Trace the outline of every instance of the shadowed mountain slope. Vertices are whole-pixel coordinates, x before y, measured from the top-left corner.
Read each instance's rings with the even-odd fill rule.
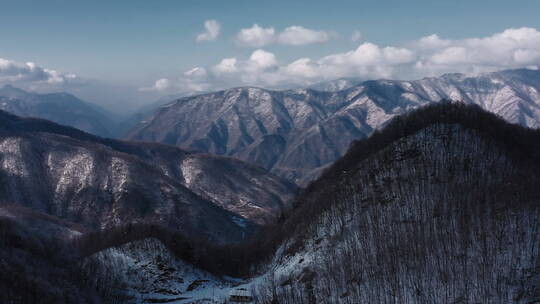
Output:
[[[0,112],[0,189],[2,199],[19,204],[95,228],[105,228],[132,222],[158,222],[177,229],[195,233],[200,237],[226,241],[240,241],[254,223],[266,224],[276,219],[287,207],[287,200],[295,193],[295,186],[263,170],[236,160],[204,155],[191,155],[175,147],[152,143],[133,143],[100,138],[69,127],[58,125],[45,120],[18,117],[4,112]],[[231,179],[242,181],[242,186],[230,184]],[[205,175],[220,176],[219,180]],[[199,184],[198,180],[205,180],[204,186]],[[217,199],[218,193],[227,199]]]
[[[441,301],[449,303],[533,303],[540,300],[540,189],[540,132],[509,124],[476,106],[445,103],[427,107],[393,120],[387,127],[368,138],[354,143],[345,155],[327,170],[298,197],[295,208],[282,225],[270,235],[277,236],[278,249],[263,284],[258,287],[261,303],[270,303],[274,299],[282,303],[432,303]]]

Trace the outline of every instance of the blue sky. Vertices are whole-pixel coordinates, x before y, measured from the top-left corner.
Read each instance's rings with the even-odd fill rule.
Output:
[[[41,67],[65,74],[76,74],[79,79],[106,83],[109,89],[113,87],[134,88],[131,99],[144,99],[188,89],[194,83],[205,82],[195,87],[207,90],[222,86],[250,84],[265,86],[279,86],[280,81],[289,83],[293,74],[262,75],[249,61],[255,50],[261,50],[268,69],[281,69],[301,58],[309,58],[313,63],[325,57],[354,51],[362,43],[370,43],[381,49],[390,47],[411,49],[410,44],[434,33],[442,40],[455,41],[471,38],[487,38],[510,29],[540,29],[540,1],[315,1],[58,1],[10,1],[0,0],[0,58],[20,64],[32,62]],[[392,77],[399,78],[418,77],[427,74],[444,72],[444,67],[431,68],[422,72],[408,72],[403,66],[403,55],[389,71],[369,72],[359,66],[355,71],[331,72],[331,76]],[[326,36],[320,42],[299,44],[280,42],[280,33],[290,26],[297,26]],[[271,41],[263,45],[250,47],[238,42],[238,33],[243,29],[250,29],[255,23],[263,29],[273,29],[275,33]],[[243,74],[257,70],[259,74],[244,79],[215,73],[212,68],[226,58],[236,58],[238,68]],[[220,26],[219,35],[212,41],[196,42],[197,35],[205,31],[203,23],[207,20],[215,20]],[[536,37],[525,45],[519,45],[512,49],[514,53],[522,49],[529,60],[522,63],[535,63]],[[195,67],[204,68],[205,74],[198,73],[197,79],[183,80],[184,73]],[[158,79],[168,79],[167,91],[150,90]],[[515,62],[507,66],[479,65],[475,70],[517,67]],[[438,52],[463,44],[457,42],[441,45]],[[313,82],[327,79],[311,75],[306,81]],[[357,30],[362,38],[352,41],[351,36]],[[413,47],[414,56],[422,52]],[[319,71],[327,71],[318,64]],[[121,90],[110,95],[121,95]],[[34,88],[44,89],[42,85]]]

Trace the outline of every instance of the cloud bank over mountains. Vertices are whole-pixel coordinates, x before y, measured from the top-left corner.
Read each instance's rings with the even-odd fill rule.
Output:
[[[177,79],[168,79],[166,88],[160,85],[166,81],[160,78],[152,87],[144,89],[157,90],[190,91],[205,90],[246,85],[281,88],[307,85],[327,80],[346,77],[356,77],[366,79],[388,78],[409,79],[438,75],[451,72],[472,73],[486,72],[504,69],[528,67],[535,68],[540,64],[540,32],[533,28],[512,28],[486,37],[472,38],[456,40],[444,39],[435,34],[417,39],[400,46],[382,46],[368,42],[362,42],[355,49],[345,52],[332,54],[316,59],[306,57],[297,59],[291,62],[281,62],[276,55],[261,48],[254,50],[248,58],[228,57],[211,66],[199,66],[185,73]],[[248,29],[242,29],[236,38],[238,42],[245,46],[260,47],[276,43],[296,45],[320,42],[329,39],[327,35],[300,27],[290,27],[279,33],[272,28],[262,28],[256,24]],[[352,40],[361,40],[361,34],[356,31]]]
[[[358,45],[354,49],[317,58],[303,57],[287,62],[280,60],[279,55],[262,48],[267,46],[276,45],[295,47],[302,45],[327,42],[338,37],[328,31],[311,30],[301,26],[291,26],[277,32],[273,27],[265,28],[255,24],[251,27],[240,30],[234,38],[234,42],[241,47],[254,47],[253,51],[246,57],[229,57],[223,58],[210,65],[195,66],[175,77],[162,77],[137,91],[134,87],[129,98],[136,99],[136,94],[149,94],[194,93],[238,86],[257,86],[269,88],[286,88],[304,86],[324,81],[347,77],[353,77],[367,80],[384,78],[401,79],[414,79],[454,72],[469,73],[479,73],[505,69],[529,67],[537,69],[540,64],[540,32],[534,28],[512,28],[484,37],[475,37],[456,40],[446,39],[435,34],[427,36],[399,45],[384,46],[365,41],[360,31],[354,31],[351,39]],[[37,91],[65,90],[86,97],[100,91],[114,93],[114,88],[109,86],[106,90],[95,89],[100,85],[69,73],[61,72],[31,62],[22,63],[0,58],[0,85],[9,84]],[[214,41],[220,34],[221,25],[214,20],[208,20],[204,23],[206,31],[196,37],[197,42]],[[125,87],[120,95],[127,96]]]

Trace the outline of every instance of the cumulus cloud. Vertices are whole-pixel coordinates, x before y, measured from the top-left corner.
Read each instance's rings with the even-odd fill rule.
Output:
[[[11,60],[0,58],[0,84],[12,84],[26,88],[55,87],[59,87],[70,84],[77,84],[81,80],[74,74],[65,74],[58,71],[42,67],[32,62],[21,63]]]
[[[163,78],[156,80],[152,86],[139,88],[139,91],[144,92],[155,92],[164,93],[183,92],[187,93],[198,92],[208,90],[211,86],[209,79],[209,74],[206,68],[202,67],[195,67],[183,73],[183,76],[176,80],[172,80],[168,78]]]
[[[233,73],[238,71],[237,64],[237,59],[233,57],[234,58],[225,58],[221,60],[221,62],[214,67],[214,71],[218,73]]]
[[[261,71],[273,67],[277,65],[277,61],[275,55],[272,53],[260,49],[253,52],[250,57],[248,61],[247,60],[246,70],[257,71]]]
[[[255,24],[250,28],[241,29],[236,38],[237,44],[241,46],[252,47],[261,47],[275,42],[275,29],[271,27],[267,28],[260,27],[258,24]]]
[[[165,78],[161,78],[161,79],[156,80],[152,86],[150,87],[145,87],[138,89],[141,91],[165,91],[171,88],[172,88],[172,83],[169,79]]]
[[[435,35],[424,37],[411,44],[418,57],[415,67],[420,71],[429,74],[434,74],[448,72],[482,72],[508,68],[518,68],[538,64],[540,60],[540,32],[533,28],[513,28],[487,37],[456,40],[444,40]]]
[[[425,50],[433,49],[437,49],[449,46],[451,43],[451,41],[442,39],[436,34],[431,34],[433,35],[426,36],[421,38],[417,41],[414,42],[415,48],[420,49],[427,49]]]
[[[174,82],[177,89],[184,88],[207,90],[224,88],[233,86],[250,85],[281,88],[307,85],[322,81],[345,77],[354,77],[362,79],[392,78],[397,79],[412,79],[452,72],[475,73],[523,67],[534,68],[540,65],[540,32],[533,28],[514,28],[485,37],[454,40],[444,39],[435,34],[420,38],[398,46],[382,46],[368,42],[359,43],[357,47],[349,51],[327,55],[317,59],[305,57],[288,62],[280,62],[275,54],[258,48],[245,59],[234,57],[225,58],[216,64],[205,68],[203,72],[187,72]],[[276,33],[273,28],[262,28],[256,25],[242,35],[250,45],[266,45],[270,43],[279,43],[280,33]]]
[[[285,28],[282,32],[278,32],[272,27],[264,28],[255,23],[251,28],[241,29],[236,38],[237,45],[248,47],[261,47],[272,44],[278,44],[296,46],[327,42],[331,36],[329,32],[309,29],[296,25]]]
[[[216,20],[207,20],[204,22],[205,32],[201,33],[197,35],[196,40],[198,42],[212,41],[216,40],[219,35],[221,26],[220,25]]]
[[[324,31],[318,31],[305,28],[301,26],[292,26],[287,28],[282,32],[278,36],[278,42],[285,45],[291,45],[295,46],[326,42],[330,39],[330,35]]]

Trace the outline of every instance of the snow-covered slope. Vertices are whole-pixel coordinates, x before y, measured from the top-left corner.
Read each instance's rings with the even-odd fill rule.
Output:
[[[103,289],[110,288],[110,282],[117,283],[115,291],[119,297],[130,303],[171,303],[197,303],[218,304],[222,303],[227,299],[230,292],[243,284],[243,280],[229,277],[218,276],[197,268],[173,256],[169,250],[158,240],[151,238],[133,242],[117,247],[107,249],[86,258],[83,262],[83,268],[93,274],[95,281],[91,284]]]
[[[353,140],[366,137],[376,129],[385,125],[391,118],[421,106],[444,99],[460,100],[467,103],[480,105],[485,109],[501,116],[511,122],[534,128],[540,127],[540,71],[528,70],[514,70],[472,76],[453,74],[413,81],[380,80],[363,82],[343,90],[326,92],[310,89],[274,91],[257,88],[238,88],[180,99],[157,109],[153,116],[140,123],[128,133],[127,138],[161,142],[180,146],[184,148],[231,156],[259,165],[293,181],[304,184],[317,177],[321,170],[343,155]]]
[[[191,154],[183,159],[180,166],[184,177],[184,184],[191,190],[225,209],[240,215],[244,218],[249,219],[259,224],[268,224],[273,222],[282,214],[289,209],[289,203],[296,193],[296,186],[276,176],[257,166],[251,166],[242,161],[231,158],[221,157],[205,154]]]

